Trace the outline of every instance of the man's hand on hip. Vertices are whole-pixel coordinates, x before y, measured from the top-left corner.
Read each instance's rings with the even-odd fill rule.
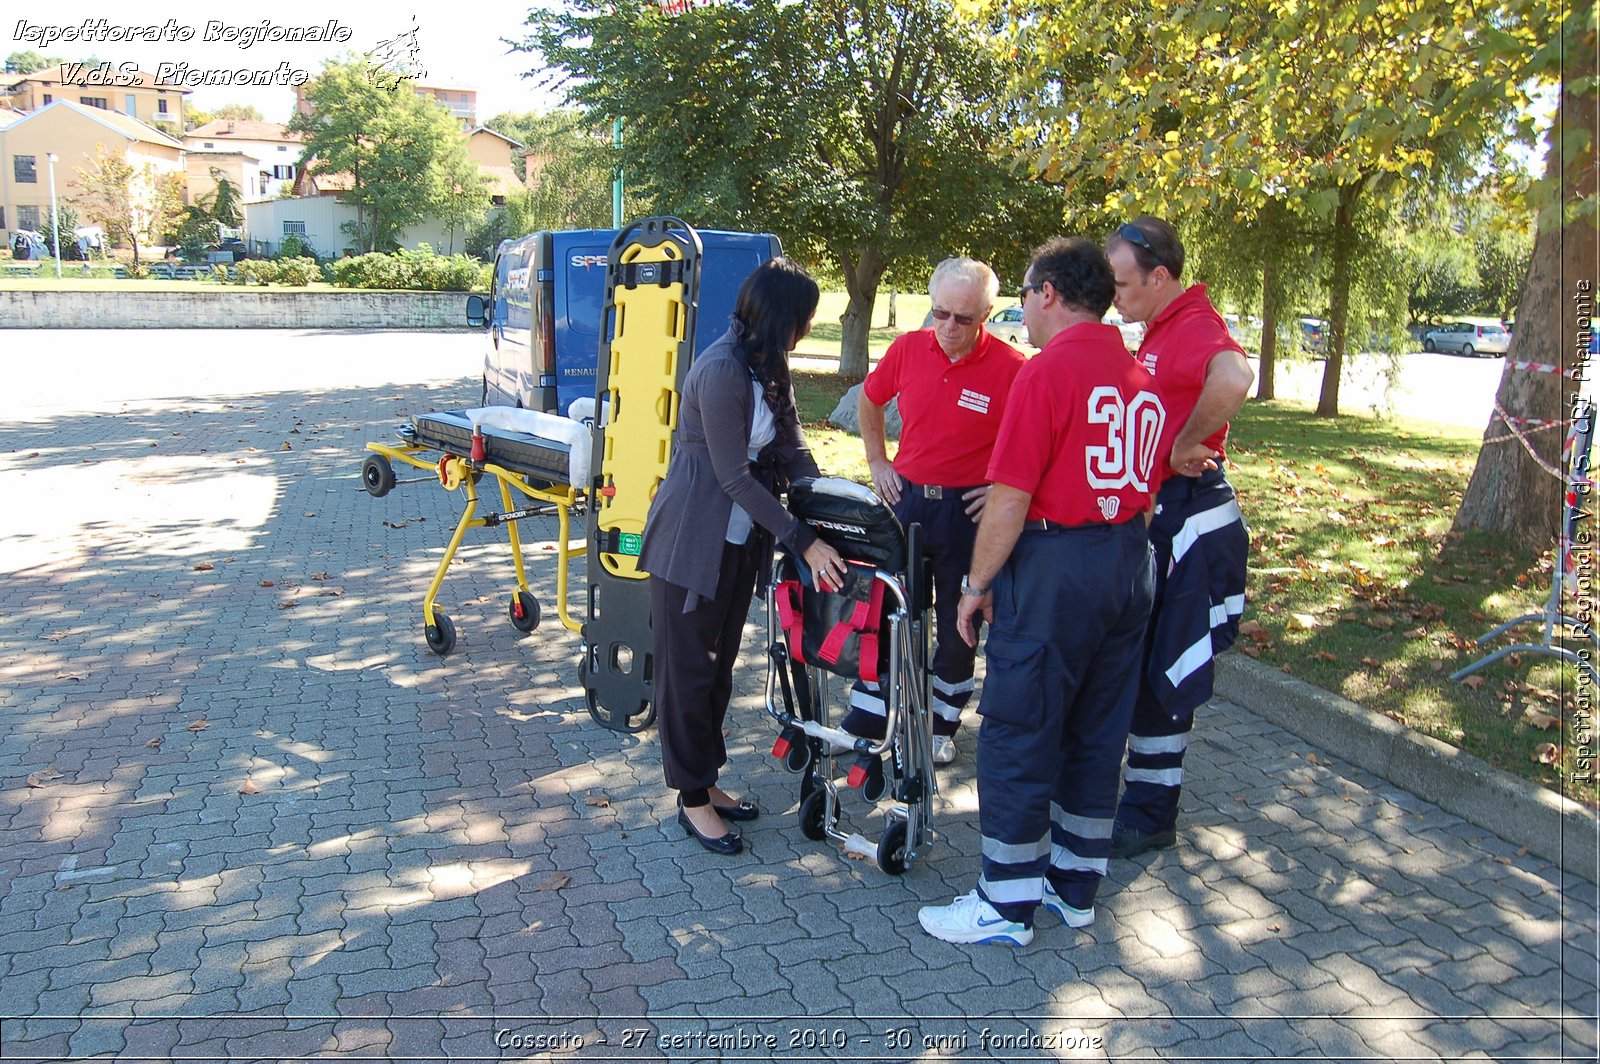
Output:
[[[885,459],[869,463],[874,490],[883,500],[892,505],[898,503],[901,497],[904,482],[889,460]]]

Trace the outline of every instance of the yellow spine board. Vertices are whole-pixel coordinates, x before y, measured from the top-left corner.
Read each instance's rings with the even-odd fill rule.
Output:
[[[640,536],[658,485],[666,477],[678,415],[677,374],[679,353],[684,340],[687,318],[684,284],[677,282],[664,286],[617,287],[613,294],[615,330],[609,353],[606,397],[609,401],[609,421],[605,431],[601,470],[603,494],[599,494],[596,526],[601,533],[615,532],[623,536]],[[679,261],[683,250],[670,241],[655,247],[632,246],[623,254],[622,263]],[[600,551],[597,556],[607,572],[622,578],[643,579],[648,575],[638,568],[638,555]]]

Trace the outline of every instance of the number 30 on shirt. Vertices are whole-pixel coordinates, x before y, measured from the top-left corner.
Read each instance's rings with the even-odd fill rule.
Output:
[[[1086,446],[1085,451],[1088,482],[1092,489],[1113,490],[1130,487],[1140,492],[1148,492],[1150,477],[1166,414],[1158,397],[1150,391],[1140,391],[1131,400],[1125,402],[1119,390],[1111,385],[1094,388],[1088,400],[1088,420],[1091,425],[1105,425],[1106,438],[1103,446]]]

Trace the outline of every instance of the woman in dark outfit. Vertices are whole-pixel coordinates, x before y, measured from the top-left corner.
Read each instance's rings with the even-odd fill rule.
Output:
[[[641,568],[650,573],[656,700],[666,784],[679,792],[678,823],[713,853],[737,854],[743,841],[723,820],[753,820],[760,811],[715,786],[726,757],[722,728],[732,689],[732,674],[759,570],[766,570],[774,539],[802,557],[825,588],[836,588],[845,571],[841,557],[780,504],[778,497],[791,481],[819,473],[802,437],[786,354],[808,333],[818,299],[818,286],[799,266],[781,257],[759,267],[741,286],[730,329],[698,357],[684,381],[678,437],[668,474],[656,492],[643,534]]]

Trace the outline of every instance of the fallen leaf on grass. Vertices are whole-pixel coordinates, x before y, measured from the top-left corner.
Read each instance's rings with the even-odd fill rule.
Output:
[[[603,808],[608,808],[612,804],[608,796],[601,795],[587,797],[585,804],[592,807]]]
[[[1240,644],[1239,647],[1240,652],[1252,658],[1259,658],[1260,654],[1260,650],[1255,646],[1248,644]]]
[[[1485,685],[1486,681],[1482,675],[1474,674],[1465,678],[1461,681],[1463,685],[1473,690],[1479,690]]]
[[[1426,627],[1418,627],[1404,633],[1405,637],[1411,639],[1423,639],[1427,637],[1428,633]]]
[[[1303,613],[1292,613],[1289,618],[1288,627],[1295,630],[1309,631],[1318,627],[1320,623],[1316,617]]]
[[[191,732],[197,732],[205,730],[210,726],[207,720],[201,718],[188,725],[186,729]]]
[[[1399,674],[1392,674],[1386,680],[1386,685],[1392,689],[1399,689],[1405,685],[1405,678]]]
[[[193,568],[194,571],[210,571],[214,569],[214,564],[207,562],[202,562],[194,565]]]
[[[1271,642],[1273,633],[1255,621],[1244,621],[1239,625],[1238,633],[1259,645]]]
[[[1379,630],[1388,630],[1393,628],[1395,624],[1394,619],[1386,614],[1378,613],[1369,616],[1363,619],[1363,623],[1368,627]]]
[[[1381,663],[1377,660],[1369,656],[1360,659],[1360,664],[1365,667],[1375,669],[1381,667]]]
[[[1560,718],[1543,712],[1533,707],[1527,707],[1524,712],[1524,717],[1531,726],[1543,730],[1548,730],[1559,726],[1561,722]]]
[[[571,876],[560,871],[552,873],[543,880],[535,889],[539,891],[552,891],[561,889],[571,883]]]
[[[1549,765],[1554,764],[1559,758],[1559,749],[1555,744],[1547,742],[1539,745],[1535,750],[1532,760],[1542,764]]]
[[[1333,663],[1339,660],[1336,655],[1324,650],[1316,652],[1313,656],[1316,660]]]

